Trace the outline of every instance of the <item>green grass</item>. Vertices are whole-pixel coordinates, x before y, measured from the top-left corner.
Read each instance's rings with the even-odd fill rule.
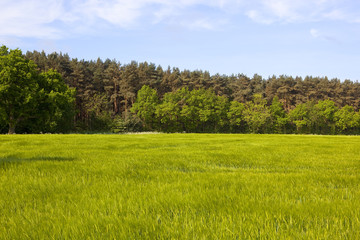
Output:
[[[360,239],[360,137],[348,136],[249,135],[191,134],[150,134],[142,135],[0,135],[0,239]]]

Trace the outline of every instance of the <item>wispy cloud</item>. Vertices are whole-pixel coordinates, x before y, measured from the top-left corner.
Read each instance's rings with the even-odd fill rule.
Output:
[[[313,38],[317,39],[324,40],[340,44],[341,42],[338,38],[314,28],[313,28],[311,29],[310,30],[310,34]]]
[[[281,22],[291,23],[294,22],[307,22],[331,20],[337,20],[351,22],[356,22],[360,13],[359,12],[360,4],[355,2],[336,0],[254,0],[247,11],[247,16],[256,22],[270,24],[268,23]]]
[[[252,14],[248,16],[253,20],[260,23],[288,22],[304,21],[305,19],[310,20],[314,19],[318,14],[317,12],[321,7],[322,3],[320,1],[312,0],[258,0],[252,7],[252,9],[247,12],[250,13],[256,10],[256,15]],[[264,21],[265,18],[268,21]]]
[[[260,12],[256,10],[250,10],[246,12],[246,15],[252,20],[259,23],[266,24],[270,24],[274,22],[274,21],[275,20],[270,17],[266,16]]]
[[[62,1],[53,0],[45,1],[30,1],[22,0],[18,1],[4,0],[0,4],[0,23],[1,21],[0,35],[5,36],[32,37],[58,37],[61,33],[57,28],[50,25],[53,22],[60,18],[62,14]]]
[[[71,0],[1,0],[0,5],[0,21],[3,25],[0,29],[0,36],[13,37],[27,37],[55,39],[78,33],[95,32],[103,27],[130,28],[155,24],[174,24],[191,29],[215,30],[230,22],[231,16],[246,16],[256,22],[263,24],[271,24],[277,22],[287,22],[320,21],[324,20],[345,21],[356,23],[360,22],[359,15],[351,9],[351,4],[344,7],[341,0],[254,0],[250,1],[242,0]]]
[[[315,38],[319,38],[321,36],[320,32],[316,29],[311,29],[310,32],[311,36]]]
[[[70,1],[61,0],[2,0],[0,3],[0,21],[2,24],[0,31],[0,36],[34,37],[41,38],[57,38],[62,37],[70,32],[83,32],[97,27],[98,23],[103,23],[112,26],[123,28],[131,28],[138,25],[151,23],[155,24],[161,22],[178,22],[184,25],[188,22],[188,27],[191,28],[195,27],[207,29],[213,29],[214,25],[202,16],[196,18],[194,14],[189,21],[184,21],[183,16],[194,7],[199,6],[203,6],[220,10],[236,5],[238,0],[164,0],[77,0]],[[177,21],[173,21],[175,17]]]

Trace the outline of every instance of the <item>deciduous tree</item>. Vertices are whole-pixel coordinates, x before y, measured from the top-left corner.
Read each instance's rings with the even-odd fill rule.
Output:
[[[19,123],[27,128],[35,128],[30,124],[37,124],[36,131],[60,131],[55,126],[61,122],[67,121],[72,118],[74,95],[74,90],[70,90],[68,86],[64,83],[60,74],[52,70],[40,74],[34,62],[25,58],[19,49],[10,50],[3,45],[0,49],[0,117],[9,127],[8,133],[13,134]],[[71,123],[67,122],[69,127]]]
[[[38,76],[34,62],[30,60],[25,60],[20,49],[10,50],[3,45],[0,49],[0,109],[3,120],[8,124],[9,128],[8,133],[14,135],[16,127],[19,122],[29,118],[34,114],[34,110],[37,106],[38,91],[39,87],[37,81]]]

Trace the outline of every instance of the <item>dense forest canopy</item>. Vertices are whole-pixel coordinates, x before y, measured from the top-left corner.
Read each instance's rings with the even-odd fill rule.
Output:
[[[68,54],[56,53],[47,54],[43,52],[34,51],[25,53],[24,59],[34,61],[38,72],[46,72],[53,69],[61,75],[63,80],[68,87],[76,90],[74,109],[71,126],[63,129],[54,128],[35,129],[24,124],[19,128],[19,132],[37,132],[42,131],[59,132],[136,131],[145,130],[203,132],[237,132],[321,133],[325,134],[346,133],[359,133],[360,83],[348,80],[332,79],[308,76],[304,78],[283,75],[264,78],[256,74],[251,77],[241,74],[228,76],[218,74],[212,75],[206,71],[198,70],[192,71],[169,67],[165,68],[148,62],[122,64],[115,60],[104,60],[89,61],[70,58]],[[1,132],[8,131],[3,121],[0,125]]]

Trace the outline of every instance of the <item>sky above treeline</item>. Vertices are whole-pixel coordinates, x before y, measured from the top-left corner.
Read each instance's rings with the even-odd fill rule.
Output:
[[[140,62],[146,61],[161,65],[165,70],[168,66],[191,70],[206,70],[213,74],[219,73],[228,75],[242,73],[251,76],[256,73],[266,78],[273,75],[307,76],[305,75],[354,80],[360,80],[360,0],[0,0],[0,43],[10,48],[19,48],[24,51],[43,50],[47,53],[56,52],[68,53],[71,58],[95,60],[99,57],[103,59],[115,59],[124,65],[133,60]]]

